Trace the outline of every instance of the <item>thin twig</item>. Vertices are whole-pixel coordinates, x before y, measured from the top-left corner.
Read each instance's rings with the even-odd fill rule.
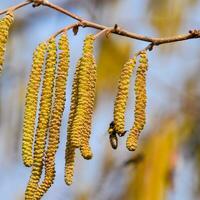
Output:
[[[0,11],[0,15],[7,13],[9,11],[14,11],[19,9],[27,5],[32,3],[32,2],[28,0],[26,1],[21,3],[15,6],[9,7],[9,8],[2,11]]]
[[[134,56],[136,56],[136,57],[140,55],[143,51],[149,51],[153,50],[154,45],[152,44],[154,43],[151,43],[143,49],[135,53]]]
[[[105,29],[99,32],[94,36],[95,38],[95,39],[99,37],[104,34],[108,37],[111,32],[113,29],[114,28],[107,28],[109,29]]]
[[[51,36],[49,39],[57,37],[59,34],[66,32],[69,30],[75,28],[73,27],[77,27],[81,26],[81,23],[79,22],[77,23],[71,24],[61,29]]]

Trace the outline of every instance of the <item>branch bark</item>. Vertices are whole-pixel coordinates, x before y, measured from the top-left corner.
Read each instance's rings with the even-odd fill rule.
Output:
[[[178,35],[171,37],[159,38],[155,37],[151,37],[140,34],[134,33],[122,28],[115,24],[113,27],[110,27],[100,24],[86,20],[79,16],[73,13],[46,0],[27,0],[27,1],[3,11],[0,12],[0,15],[5,13],[10,10],[14,11],[27,5],[31,3],[33,3],[34,7],[42,5],[48,7],[66,15],[78,21],[82,27],[88,27],[93,28],[99,30],[110,30],[111,33],[130,38],[150,43],[146,48],[146,50],[152,50],[153,47],[156,46],[163,44],[177,42],[191,39],[195,39],[200,38],[200,30],[191,30],[186,34]]]

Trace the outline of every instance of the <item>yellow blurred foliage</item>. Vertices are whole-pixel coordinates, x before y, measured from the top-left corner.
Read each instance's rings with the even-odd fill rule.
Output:
[[[194,5],[199,1],[195,0],[162,0],[164,1],[156,0],[149,0],[148,9],[149,14],[150,12],[150,20],[152,25],[160,36],[167,36],[174,35],[178,33],[181,26],[184,21],[184,17],[187,9]]]
[[[177,133],[180,131],[176,124],[176,121],[170,120],[165,122],[163,126],[154,133],[147,137],[145,142],[143,146],[142,152],[144,152],[144,158],[143,162],[139,163],[136,168],[132,168],[131,174],[133,173],[132,177],[129,182],[127,188],[126,192],[124,194],[124,199],[129,200],[161,200],[165,199],[166,190],[169,186],[169,183],[172,183],[173,173],[173,169],[176,162],[177,142]]]
[[[182,0],[178,0],[174,1],[175,0],[162,1],[154,0],[150,0],[149,5],[150,16],[150,20],[152,25],[160,36],[168,36],[176,34],[178,32],[182,22],[182,18],[184,14],[185,8],[185,4]]]
[[[102,92],[101,91],[110,93],[116,86],[120,75],[121,69],[124,64],[129,58],[131,50],[131,44],[128,42],[124,42],[124,40],[118,41],[118,40],[103,38],[100,42],[99,52],[98,59],[98,65],[97,72],[98,76],[97,87],[98,91]]]

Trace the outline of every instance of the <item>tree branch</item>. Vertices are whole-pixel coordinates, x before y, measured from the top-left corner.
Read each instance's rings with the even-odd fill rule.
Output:
[[[170,43],[187,40],[190,39],[195,39],[200,38],[200,30],[191,30],[186,34],[178,35],[176,36],[163,38],[151,37],[135,33],[129,31],[121,28],[117,25],[116,24],[113,28],[83,19],[83,18],[67,10],[52,3],[48,2],[48,0],[27,0],[27,1],[3,11],[0,12],[0,15],[5,13],[10,10],[14,11],[31,3],[33,3],[34,7],[42,5],[53,9],[70,17],[80,22],[81,27],[88,27],[100,30],[110,30],[111,33],[130,38],[151,43],[144,49],[148,50],[152,50],[154,46],[157,46],[163,44]]]
[[[157,46],[162,44],[176,42],[191,39],[200,38],[200,30],[190,30],[188,34],[178,35],[173,37],[159,38],[150,37],[134,33],[128,31],[117,26],[116,28],[113,28],[111,32],[115,34],[143,41],[152,43],[151,44],[151,48],[156,45]],[[48,2],[45,2],[41,4],[48,7],[49,7],[72,18],[79,21],[83,24],[83,27],[89,27],[101,30],[108,29],[110,29],[111,28],[100,24],[99,24],[86,20],[75,14],[52,3]]]
[[[28,0],[26,1],[25,1],[15,6],[13,6],[9,8],[2,11],[0,11],[0,15],[7,13],[9,11],[14,11],[23,7],[27,5],[32,3],[32,2]]]

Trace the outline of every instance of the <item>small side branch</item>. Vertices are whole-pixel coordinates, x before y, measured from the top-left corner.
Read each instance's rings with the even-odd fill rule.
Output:
[[[27,5],[32,3],[32,2],[28,0],[26,1],[21,3],[15,6],[13,6],[9,8],[2,11],[0,11],[0,15],[7,13],[9,11],[14,11],[19,9],[25,6],[27,6]]]
[[[81,24],[80,22],[76,22],[78,23],[71,24],[61,29],[51,36],[50,39],[57,36],[62,33],[66,32],[71,29],[77,28],[82,25]]]

